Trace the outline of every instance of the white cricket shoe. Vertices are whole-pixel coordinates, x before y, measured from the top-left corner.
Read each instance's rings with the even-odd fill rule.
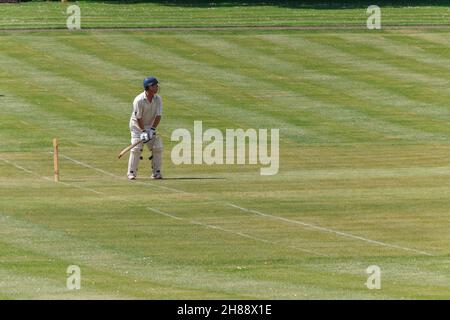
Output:
[[[160,171],[159,171],[152,173],[151,178],[154,179],[162,179],[162,175],[161,175]]]
[[[136,178],[137,177],[133,174],[128,174],[128,176],[127,176],[129,180],[135,180]]]

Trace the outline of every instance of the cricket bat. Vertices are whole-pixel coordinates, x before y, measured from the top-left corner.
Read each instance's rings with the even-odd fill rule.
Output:
[[[138,140],[138,141],[128,146],[119,153],[118,158],[119,159],[130,150],[143,141],[144,140]]]

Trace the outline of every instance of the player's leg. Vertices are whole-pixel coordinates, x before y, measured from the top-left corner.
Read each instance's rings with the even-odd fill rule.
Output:
[[[162,179],[161,169],[162,167],[162,159],[163,145],[162,140],[159,135],[155,137],[155,138],[150,141],[147,145],[149,149],[152,153],[152,176],[150,176],[154,179]]]
[[[142,151],[143,145],[143,143],[140,143],[130,150],[130,155],[128,165],[128,174],[127,172],[128,179],[133,180],[136,178],[137,174],[138,166]],[[131,139],[131,144],[136,143],[140,139],[135,137]]]

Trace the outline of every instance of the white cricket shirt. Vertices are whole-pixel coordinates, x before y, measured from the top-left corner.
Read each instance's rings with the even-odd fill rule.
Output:
[[[141,134],[141,130],[138,125],[137,119],[143,119],[145,129],[150,129],[157,115],[162,115],[162,100],[159,95],[155,94],[151,102],[148,101],[146,96],[145,91],[135,97],[133,104],[133,109],[129,124],[131,133]]]

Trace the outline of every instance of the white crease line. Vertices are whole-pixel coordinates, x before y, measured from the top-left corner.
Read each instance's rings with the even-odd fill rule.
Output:
[[[323,254],[319,253],[309,250],[293,246],[284,245],[280,242],[271,241],[266,239],[261,238],[252,236],[244,233],[230,230],[214,225],[207,224],[199,222],[194,220],[190,220],[173,215],[159,210],[151,207],[147,207],[147,209],[154,212],[177,220],[186,221],[191,224],[198,225],[208,228],[218,230],[236,235],[257,241],[262,242],[269,244],[282,246],[308,253],[320,256],[329,257],[328,255]]]
[[[40,177],[42,178],[44,178],[31,171],[21,166],[11,162],[3,158],[0,158],[0,160],[1,160],[8,164],[13,166],[30,174],[32,174]]]
[[[161,211],[150,207],[147,207],[147,209],[162,215],[175,219],[180,220],[184,220],[184,219],[167,213]]]
[[[32,171],[21,166],[11,162],[3,158],[0,158],[0,160],[4,161],[4,162],[30,174],[31,174],[45,180],[49,181],[53,181],[53,180],[49,178],[44,176],[40,176],[40,175]],[[102,194],[104,193],[88,188],[82,187],[77,185],[71,184],[65,182],[59,181],[58,183],[71,187],[74,187],[83,190],[93,192],[97,194]]]
[[[382,242],[358,236],[348,233],[326,228],[296,220],[289,219],[264,213],[256,210],[248,209],[229,203],[226,204],[230,206],[242,210],[242,211],[254,213],[258,215],[266,217],[283,221],[289,223],[297,224],[324,232],[331,233],[342,236],[367,242],[369,243],[387,247],[418,253],[430,256],[433,256],[430,253],[418,250],[387,243]]]
[[[77,160],[69,157],[60,153],[58,155],[64,158],[82,166],[89,168],[102,173],[113,177],[118,177],[112,173],[106,171],[98,168],[96,168],[90,165]],[[52,154],[54,153],[52,152],[48,152]]]
[[[124,180],[124,178],[122,177],[106,171],[102,169],[94,167],[88,164],[72,158],[63,154],[59,153],[59,157],[60,156],[64,158],[77,164],[96,171],[115,178],[122,180]],[[132,183],[139,184],[141,184],[151,186],[157,188],[168,190],[181,193],[190,194],[194,195],[194,194],[180,190],[154,184],[141,181],[132,181]],[[54,153],[52,152],[48,152],[52,154]]]
[[[204,196],[206,199],[221,203],[227,206],[233,207],[245,212],[249,212],[274,219],[296,224],[301,225],[312,228],[319,231],[336,234],[337,235],[358,240],[377,245],[385,247],[393,248],[406,251],[413,252],[429,256],[433,256],[432,254],[427,252],[391,244],[386,243],[343,232],[326,228],[296,220],[293,220],[277,216],[264,213],[254,210],[248,209],[235,205],[231,203],[213,199],[213,198]],[[80,164],[97,171],[102,172],[109,175],[116,176],[111,173],[105,171],[94,167],[71,158],[64,156],[69,160],[73,161]],[[177,192],[195,195],[195,194],[183,191],[178,189],[172,188],[167,188]],[[151,186],[162,187],[151,184]],[[115,176],[119,178],[121,177]]]
[[[253,240],[276,245],[280,245],[280,243],[271,241],[264,239],[251,236],[246,234],[225,229],[214,225],[210,225],[206,224],[193,220],[188,220],[165,213],[156,209],[150,208],[146,208],[152,211],[174,219],[181,220],[185,220],[192,224],[199,225],[208,228],[214,229],[248,238]],[[46,176],[41,176],[34,172],[21,166],[15,164],[5,159],[0,158],[2,161],[28,173],[48,181],[54,181]],[[71,184],[59,181],[58,183],[69,186],[69,187],[73,187],[103,195],[104,193],[88,188],[86,188]],[[286,247],[308,253],[320,256],[328,257],[330,256],[297,247],[291,246],[284,246]],[[105,174],[116,176],[101,169],[97,169]],[[82,164],[82,163],[73,159],[68,159],[76,162],[77,163]],[[88,165],[92,169],[96,169]]]

